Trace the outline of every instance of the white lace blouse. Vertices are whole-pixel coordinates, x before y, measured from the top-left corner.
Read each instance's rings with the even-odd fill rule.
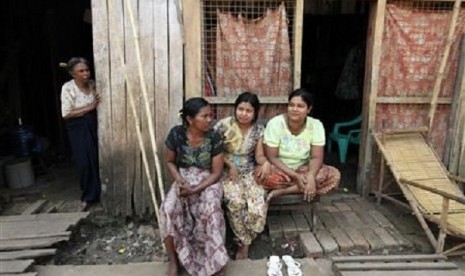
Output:
[[[91,104],[95,99],[95,85],[93,81],[89,81],[90,89],[91,89],[91,93],[86,94],[79,89],[74,80],[67,81],[62,87],[61,95],[62,113],[62,117],[64,117],[70,113],[73,109],[82,107]]]

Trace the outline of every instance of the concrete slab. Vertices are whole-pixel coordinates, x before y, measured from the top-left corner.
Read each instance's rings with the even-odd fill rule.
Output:
[[[73,266],[69,265],[57,266],[34,266],[34,270],[38,272],[38,276],[92,276],[96,275],[103,276],[124,276],[128,275],[135,276],[141,276],[166,275],[167,263],[159,262],[151,262],[149,263],[134,263],[118,265],[89,265]],[[248,260],[230,261],[227,266],[226,275],[236,276],[249,275],[266,275],[267,267],[267,259],[260,260]],[[313,258],[295,259],[302,264],[301,268],[304,275],[321,276],[333,276],[328,270],[328,263],[322,266],[321,261],[316,262]],[[283,262],[283,275],[286,275],[286,267]],[[187,275],[186,272],[180,275]]]

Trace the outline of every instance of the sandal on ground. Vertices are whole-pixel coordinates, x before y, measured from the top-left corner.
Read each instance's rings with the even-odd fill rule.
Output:
[[[288,276],[302,276],[302,272],[300,268],[301,264],[293,259],[292,256],[288,255],[283,255],[282,258],[285,263],[287,267],[287,272]]]
[[[282,276],[282,270],[281,272],[282,264],[279,257],[274,255],[272,256],[270,256],[269,260],[267,263],[268,268],[267,273],[268,276]]]

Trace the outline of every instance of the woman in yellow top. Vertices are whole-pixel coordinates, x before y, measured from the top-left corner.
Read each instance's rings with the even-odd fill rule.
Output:
[[[220,120],[215,126],[216,131],[220,134],[224,145],[225,163],[228,169],[229,174],[227,179],[224,184],[224,196],[226,203],[227,210],[226,211],[229,222],[234,233],[238,248],[236,255],[236,259],[243,259],[248,257],[249,246],[258,234],[262,232],[266,223],[266,218],[267,208],[265,200],[265,191],[262,186],[257,184],[254,177],[254,171],[257,164],[262,166],[256,171],[258,179],[266,179],[270,171],[270,164],[264,156],[263,145],[262,141],[263,137],[264,127],[256,122],[260,105],[257,95],[248,92],[244,92],[235,100],[235,111],[234,115]]]
[[[277,196],[290,193],[303,193],[304,199],[310,201],[317,194],[324,194],[338,186],[340,181],[340,173],[336,168],[329,166],[323,165],[325,138],[325,131],[321,122],[314,118],[308,116],[313,106],[313,97],[309,92],[302,88],[292,92],[288,98],[288,104],[287,113],[279,115],[271,119],[267,124],[264,136],[265,150],[267,157],[273,165],[274,171],[268,182],[276,182],[274,183],[267,183],[271,186],[278,187],[269,193],[267,199],[268,201]]]

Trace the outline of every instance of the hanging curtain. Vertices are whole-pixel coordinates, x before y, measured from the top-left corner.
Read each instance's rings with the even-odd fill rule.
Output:
[[[216,88],[217,96],[230,97],[234,98],[242,92],[247,91],[255,93],[260,96],[271,96],[288,95],[292,88],[292,70],[291,55],[286,11],[283,3],[276,10],[268,9],[265,15],[259,19],[247,20],[241,15],[235,16],[230,13],[224,13],[218,12],[216,51]],[[268,106],[265,112],[267,118],[283,111],[283,107],[279,109]],[[231,109],[224,109],[217,115],[222,117],[231,115]]]

